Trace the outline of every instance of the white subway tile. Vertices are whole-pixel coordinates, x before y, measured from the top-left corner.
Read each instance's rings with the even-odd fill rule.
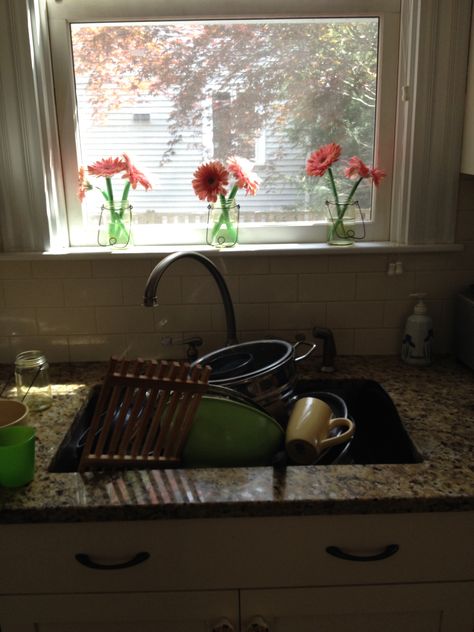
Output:
[[[35,278],[87,278],[91,276],[91,262],[84,260],[65,260],[61,257],[44,260],[31,262],[32,270],[32,276]]]
[[[185,305],[186,303],[201,304],[222,303],[222,298],[215,280],[209,276],[187,276],[182,278],[182,301]],[[238,286],[239,279],[236,277],[226,277],[226,283],[233,302],[238,302]]]
[[[277,274],[294,273],[292,274],[305,273],[324,273],[328,271],[328,263],[329,257],[320,255],[316,256],[306,255],[301,255],[297,256],[273,256],[269,258],[270,262],[270,271]]]
[[[261,330],[269,330],[269,324],[268,305],[262,304],[243,304],[239,303],[234,305],[234,310],[237,330],[242,330],[255,328]],[[215,304],[211,306],[212,328],[219,331],[226,331],[225,311],[222,305]]]
[[[62,281],[45,279],[37,280],[4,280],[4,289],[5,305],[8,307],[43,307],[64,306],[64,295]]]
[[[385,271],[387,266],[387,259],[386,255],[344,255],[335,256],[329,257],[328,271],[332,273],[363,272],[370,272]]]
[[[31,266],[29,261],[23,261],[19,260],[11,261],[4,261],[0,261],[0,279],[27,279],[31,278]]]
[[[384,309],[384,302],[362,301],[352,301],[350,302],[329,302],[327,306],[327,323],[330,328],[358,328],[377,327],[383,325]]]
[[[125,335],[116,335],[95,334],[91,335],[87,335],[69,336],[68,338],[71,362],[106,361],[112,356],[124,357],[128,357],[129,346]]]
[[[153,310],[142,306],[134,307],[124,306],[118,307],[97,307],[95,310],[97,322],[97,332],[113,334],[143,332],[148,332],[152,333],[154,330],[154,323]]]
[[[415,291],[415,272],[405,272],[401,275],[393,276],[389,276],[385,273],[357,273],[357,284],[356,296],[357,300],[374,300],[403,299],[408,298],[410,294]]]
[[[69,361],[69,352],[68,341],[65,336],[16,336],[11,338],[11,342],[12,362],[17,354],[23,351],[33,349],[42,351],[49,362],[65,362]]]
[[[98,278],[132,278],[141,279],[144,288],[147,279],[157,261],[154,262],[148,259],[114,259],[112,256],[112,259],[102,260],[96,260],[92,261],[92,276]]]
[[[94,333],[96,330],[94,308],[76,308],[37,308],[36,313],[39,333],[49,335],[62,335],[77,334]]]
[[[282,274],[280,275],[246,275],[240,277],[240,303],[255,303],[288,302],[297,301],[297,275],[289,274]]]
[[[117,279],[92,279],[68,279],[64,281],[65,305],[69,307],[76,306],[93,306],[116,305],[122,305],[123,301],[121,280]]]
[[[301,302],[316,302],[354,299],[356,274],[342,273],[326,274],[300,274],[299,281],[298,297]]]
[[[154,318],[155,326],[155,331],[161,332],[182,331],[186,330],[191,331],[198,332],[211,329],[211,305],[200,304],[198,305],[165,305],[159,306],[151,310]]]
[[[279,329],[284,329],[289,326],[293,329],[306,329],[310,330],[316,326],[325,326],[326,322],[326,303],[312,303],[304,302],[298,303],[281,303],[277,304],[273,303],[269,305],[270,323],[270,330]]]
[[[421,271],[416,273],[416,279],[415,292],[427,293],[427,299],[452,298],[461,291],[465,290],[473,281],[473,272],[468,270],[462,271],[443,271],[439,270],[434,274],[430,272],[425,272]]]
[[[182,345],[163,345],[162,340],[163,336],[159,334],[149,334],[133,333],[126,336],[128,345],[127,358],[158,359],[185,359],[185,347]],[[169,337],[177,337],[181,338],[181,334],[177,334]]]
[[[0,310],[0,336],[18,336],[33,335],[37,334],[37,329],[36,316],[34,308],[5,308]]]
[[[353,353],[356,355],[395,355],[400,353],[402,332],[397,328],[393,329],[387,328],[372,328],[368,329],[356,329],[354,332],[354,349]]]

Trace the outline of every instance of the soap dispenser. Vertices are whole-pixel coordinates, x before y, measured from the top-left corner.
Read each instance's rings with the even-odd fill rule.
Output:
[[[402,349],[401,354],[402,360],[409,364],[423,366],[431,365],[432,350],[433,330],[432,319],[427,313],[427,309],[425,304],[422,299],[426,296],[423,292],[409,295],[419,300],[415,305],[413,314],[409,316],[406,322],[402,345]]]

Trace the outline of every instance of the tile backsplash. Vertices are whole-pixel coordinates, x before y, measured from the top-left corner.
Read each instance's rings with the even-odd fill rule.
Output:
[[[404,323],[412,308],[411,292],[427,292],[428,310],[434,321],[436,353],[448,353],[451,349],[453,296],[474,282],[474,176],[462,176],[460,182],[456,240],[464,245],[464,251],[449,253],[408,254],[345,254],[217,256],[213,259],[224,275],[234,302],[239,340],[243,341],[270,336],[294,341],[301,334],[311,341],[313,326],[330,327],[334,332],[338,354],[398,354]],[[115,259],[25,258],[21,260],[0,259],[0,362],[12,362],[19,351],[34,348],[42,349],[50,361],[83,361],[106,360],[111,354],[138,357],[183,358],[187,352],[182,338],[199,335],[204,341],[199,353],[210,351],[225,344],[225,321],[220,296],[213,280],[201,266],[189,260],[176,262],[165,274],[159,285],[159,307],[148,309],[141,305],[146,280],[159,257]],[[389,263],[402,262],[403,274],[388,276]]]

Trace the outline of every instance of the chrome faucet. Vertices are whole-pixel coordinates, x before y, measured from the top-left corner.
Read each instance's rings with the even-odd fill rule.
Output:
[[[186,258],[191,258],[201,263],[212,275],[217,285],[222,298],[225,314],[227,333],[227,338],[226,345],[229,346],[237,343],[235,315],[231,297],[228,288],[222,275],[213,262],[203,255],[197,252],[176,252],[166,257],[159,262],[152,271],[146,283],[144,294],[144,306],[149,307],[158,306],[158,300],[156,295],[159,282],[163,274],[173,262],[179,259]]]

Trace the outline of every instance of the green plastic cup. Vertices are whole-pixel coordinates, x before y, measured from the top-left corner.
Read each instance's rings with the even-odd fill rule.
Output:
[[[33,480],[35,467],[35,428],[24,426],[11,426],[6,428],[0,428],[0,486],[9,487],[19,487],[25,485]]]

